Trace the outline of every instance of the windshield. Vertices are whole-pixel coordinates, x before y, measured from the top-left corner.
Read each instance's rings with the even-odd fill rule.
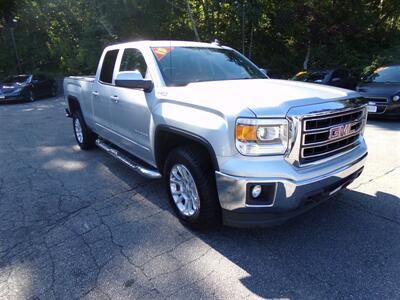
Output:
[[[182,86],[193,82],[212,81],[268,78],[265,74],[244,57],[234,51],[226,49],[214,48],[186,47],[159,48],[152,48],[165,82],[167,86]]]
[[[11,83],[24,83],[28,80],[29,76],[27,75],[19,75],[17,76],[11,76],[5,79],[3,82],[4,83],[10,84]]]
[[[328,73],[326,72],[316,71],[314,72],[301,72],[295,75],[295,76],[291,79],[296,81],[311,82],[317,83],[319,82],[323,82],[323,81]]]
[[[398,66],[392,66],[379,68],[372,73],[372,74],[367,77],[366,82],[387,83],[400,83],[400,65]]]

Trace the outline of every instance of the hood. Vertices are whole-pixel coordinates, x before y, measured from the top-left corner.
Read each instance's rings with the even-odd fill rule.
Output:
[[[364,82],[359,84],[357,88],[357,90],[361,95],[366,97],[370,96],[381,97],[391,97],[399,93],[400,93],[400,83],[374,83]]]
[[[237,115],[243,115],[245,111],[249,111],[258,117],[284,117],[291,107],[317,104],[360,96],[359,94],[353,91],[317,84],[298,82],[285,80],[265,79],[254,79],[252,80],[241,80],[219,81],[192,83],[184,87],[167,87],[163,92],[163,98],[169,101],[176,101],[183,102],[189,105],[202,107],[209,110],[215,110],[224,114]]]

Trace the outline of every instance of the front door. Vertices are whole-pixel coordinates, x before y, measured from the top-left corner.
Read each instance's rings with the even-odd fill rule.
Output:
[[[146,161],[151,161],[149,130],[151,116],[147,100],[148,94],[140,89],[134,89],[119,87],[115,87],[112,96],[111,107],[112,119],[113,117],[112,129],[117,135],[118,141],[117,145],[130,152],[134,153],[140,158]],[[147,69],[147,65],[142,54],[138,49],[130,48],[125,48],[121,54],[119,71],[139,71],[145,79],[151,79]]]

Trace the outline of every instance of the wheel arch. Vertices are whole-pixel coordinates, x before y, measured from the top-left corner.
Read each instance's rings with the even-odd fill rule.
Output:
[[[198,135],[181,129],[166,125],[158,125],[156,128],[154,138],[154,153],[156,164],[159,170],[162,171],[164,167],[165,161],[169,152],[173,149],[180,146],[189,145],[195,145],[199,147],[205,151],[208,155],[214,169],[214,170],[218,171],[219,167],[216,155],[214,150],[211,144],[204,138]]]
[[[72,96],[68,96],[67,99],[68,103],[69,111],[71,115],[75,113],[77,110],[81,110],[80,104],[78,99],[76,97]]]

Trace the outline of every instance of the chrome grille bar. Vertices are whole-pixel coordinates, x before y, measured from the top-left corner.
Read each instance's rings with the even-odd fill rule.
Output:
[[[300,164],[305,165],[311,163],[337,155],[343,152],[346,152],[357,146],[361,133],[362,133],[366,116],[366,112],[365,108],[356,108],[358,109],[348,110],[341,112],[337,112],[330,114],[325,114],[319,118],[315,116],[303,119],[302,133],[300,147]],[[338,130],[341,133],[336,137],[331,134]]]

